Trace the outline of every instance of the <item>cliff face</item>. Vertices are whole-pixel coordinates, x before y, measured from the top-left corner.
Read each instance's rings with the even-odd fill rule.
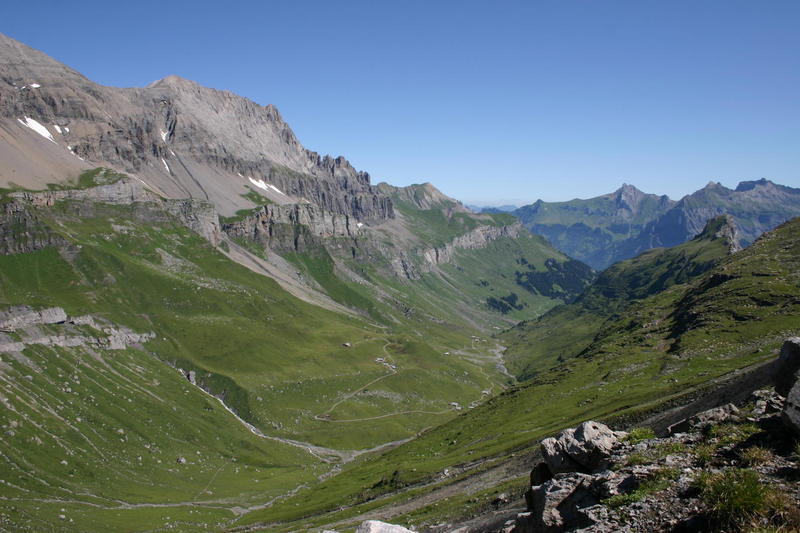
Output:
[[[306,247],[308,239],[313,239],[315,245],[321,245],[323,239],[338,237],[355,237],[363,233],[364,223],[356,221],[352,216],[333,213],[312,204],[272,205],[263,206],[240,221],[223,224],[222,228],[230,237],[247,239],[268,248],[286,251],[302,251]]]
[[[172,75],[143,88],[113,88],[99,85],[41,53],[0,34],[0,151],[4,156],[0,171],[0,184],[15,183],[32,188],[43,188],[53,175],[45,169],[48,161],[65,158],[72,172],[88,166],[107,166],[136,175],[164,195],[173,198],[193,197],[210,201],[225,215],[255,205],[242,196],[253,190],[277,203],[310,202],[334,213],[347,215],[368,223],[377,223],[393,216],[391,200],[371,185],[368,173],[356,171],[344,157],[321,156],[304,148],[274,106],[264,106],[228,92],[208,88]],[[25,159],[41,160],[35,167],[20,166]],[[22,157],[33,152],[36,158]]]
[[[473,250],[485,248],[498,239],[507,238],[516,239],[521,231],[525,231],[521,224],[516,223],[505,226],[481,226],[440,246],[396,252],[392,254],[389,250],[391,267],[394,275],[402,279],[415,280],[420,279],[422,274],[433,271],[438,265],[455,262],[455,253],[459,250]]]
[[[12,200],[4,205],[5,212],[0,218],[0,235],[3,239],[0,252],[5,254],[30,252],[49,246],[60,246],[66,244],[66,240],[49,230],[46,225],[42,224],[32,207],[37,208],[48,208],[63,200],[85,202],[85,209],[92,210],[91,203],[96,202],[117,205],[143,204],[143,206],[152,205],[156,210],[143,209],[134,215],[142,218],[163,217],[165,213],[175,217],[179,222],[200,235],[215,246],[220,243],[221,233],[218,214],[212,205],[204,201],[193,199],[170,200],[164,199],[146,188],[140,180],[124,178],[115,182],[85,189],[75,189],[34,192],[16,192],[9,195]]]

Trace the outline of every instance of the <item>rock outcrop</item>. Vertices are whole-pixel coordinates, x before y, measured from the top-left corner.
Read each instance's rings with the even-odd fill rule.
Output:
[[[463,235],[459,236],[442,246],[425,249],[419,253],[428,264],[435,265],[452,262],[454,254],[458,249],[477,249],[486,247],[490,242],[504,237],[515,238],[524,230],[521,224],[517,223],[511,225],[499,226],[481,226]]]
[[[550,471],[554,474],[565,472],[594,472],[606,468],[611,452],[625,433],[612,431],[608,426],[594,421],[587,421],[575,428],[563,431],[557,438],[549,438],[542,441],[541,445],[543,458]]]
[[[148,188],[139,180],[131,178],[122,178],[114,182],[81,189],[70,189],[35,192],[15,192],[8,195],[15,200],[6,205],[10,220],[15,222],[30,220],[31,231],[34,235],[43,234],[48,238],[34,239],[34,245],[23,248],[19,244],[15,247],[9,238],[9,242],[4,248],[13,254],[36,249],[55,244],[65,244],[65,240],[48,232],[46,225],[42,224],[37,216],[24,207],[47,208],[54,206],[57,202],[67,200],[75,202],[96,202],[117,205],[148,204],[162,210],[176,218],[180,223],[203,237],[215,246],[219,244],[221,237],[219,217],[214,207],[206,201],[191,198],[174,200],[165,199]],[[4,223],[0,217],[0,230]]]
[[[785,476],[799,466],[793,450],[794,437],[779,421],[779,411],[784,398],[769,390],[759,390],[752,394],[747,404],[748,418],[720,418],[720,409],[700,413],[686,421],[686,431],[663,438],[626,438],[614,444],[606,462],[608,468],[591,473],[577,472],[561,472],[537,485],[533,484],[527,495],[528,511],[507,522],[502,531],[521,533],[559,533],[565,531],[604,533],[615,531],[695,531],[738,530],[741,524],[731,520],[752,520],[757,516],[760,524],[793,531],[799,524],[800,489]],[[763,494],[782,495],[781,508],[770,511],[769,506],[754,507],[742,515],[722,516],[703,493],[710,480],[723,480],[734,484],[744,477],[751,478],[762,487]],[[542,480],[541,468],[537,467],[532,474],[532,479]],[[734,490],[734,486],[726,486],[726,490]]]
[[[83,346],[101,349],[119,350],[146,342],[155,337],[155,333],[137,333],[125,327],[118,327],[102,319],[88,315],[69,317],[63,309],[59,307],[37,310],[27,306],[14,306],[0,312],[0,353],[18,353],[33,345],[43,346],[74,347]]]
[[[14,306],[0,312],[0,331],[12,331],[36,325],[54,324],[58,324],[66,322],[68,317],[64,310],[60,307],[48,308],[36,310],[28,306]]]
[[[332,237],[355,237],[364,233],[363,223],[348,215],[337,214],[312,204],[277,205],[273,204],[263,206],[241,220],[222,224],[222,230],[232,238],[244,238],[262,245],[267,248],[298,251],[303,249],[303,234],[298,226],[304,226],[313,237],[322,239]]]
[[[776,392],[785,395],[786,399],[783,411],[783,419],[796,434],[800,435],[800,338],[795,337],[788,340],[783,344],[779,360],[780,370],[776,378]]]

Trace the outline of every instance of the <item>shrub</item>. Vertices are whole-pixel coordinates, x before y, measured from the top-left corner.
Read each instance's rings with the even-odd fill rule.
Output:
[[[695,454],[697,462],[700,466],[707,466],[711,464],[717,451],[717,447],[713,444],[700,444],[695,447]]]
[[[652,429],[648,427],[638,427],[632,429],[625,438],[624,441],[632,444],[636,444],[643,441],[655,438],[655,435]]]
[[[769,461],[773,454],[766,448],[759,446],[753,446],[741,451],[740,458],[743,463],[748,466],[755,466],[763,464]]]
[[[742,469],[733,469],[716,474],[702,473],[695,482],[700,491],[701,498],[708,507],[711,516],[722,528],[738,529],[756,517],[764,514],[769,510],[771,497],[769,488],[762,484],[755,472]]]

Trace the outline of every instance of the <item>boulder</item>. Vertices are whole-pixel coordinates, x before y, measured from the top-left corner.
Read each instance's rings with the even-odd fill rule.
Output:
[[[800,378],[800,337],[794,337],[786,340],[782,346],[780,355],[775,364],[775,391],[782,396],[786,397],[794,385]]]
[[[782,417],[784,421],[795,433],[800,434],[800,381],[797,381],[790,390],[786,398],[782,414]]]
[[[668,432],[671,436],[677,433],[684,433],[694,429],[702,430],[712,425],[731,420],[738,420],[739,416],[739,409],[734,405],[730,403],[725,405],[701,412],[668,427]]]
[[[591,524],[579,510],[599,504],[599,500],[591,489],[593,477],[589,475],[575,472],[556,474],[554,478],[537,487],[532,488],[532,504],[531,515],[533,522],[532,530],[544,533],[555,533],[574,528],[585,527]]]
[[[402,526],[391,524],[376,520],[366,520],[356,529],[356,533],[412,533],[412,531]]]
[[[596,472],[607,468],[612,450],[624,433],[611,430],[608,426],[594,421],[588,421],[583,423],[576,428],[563,431],[557,438],[549,438],[542,441],[541,446],[544,459],[551,473],[576,472]]]

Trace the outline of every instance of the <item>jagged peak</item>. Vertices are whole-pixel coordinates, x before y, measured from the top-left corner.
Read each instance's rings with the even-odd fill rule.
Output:
[[[762,179],[751,181],[743,181],[738,184],[735,190],[737,192],[743,192],[747,191],[752,190],[758,187],[762,187],[775,186],[775,183],[765,178],[760,178]]]
[[[741,249],[739,233],[733,216],[727,214],[723,214],[708,220],[704,228],[693,240],[712,240],[723,239],[727,241],[729,251],[732,253]]]
[[[619,189],[615,190],[615,194],[621,194],[640,193],[644,194],[643,192],[633,185],[623,182]]]

